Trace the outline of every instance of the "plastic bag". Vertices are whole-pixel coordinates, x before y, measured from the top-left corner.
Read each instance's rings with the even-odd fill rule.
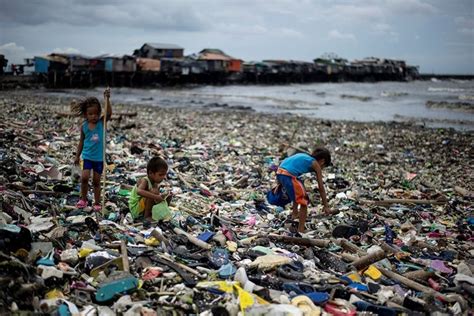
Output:
[[[162,220],[167,220],[171,219],[172,215],[170,210],[166,201],[162,201],[162,202],[157,204],[153,206],[152,211],[152,216],[153,220],[157,221]]]

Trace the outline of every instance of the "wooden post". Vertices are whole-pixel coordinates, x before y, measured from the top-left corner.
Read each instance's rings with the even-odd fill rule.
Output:
[[[181,229],[176,227],[176,228],[173,229],[175,233],[179,235],[183,235],[187,237],[190,242],[199,247],[208,250],[209,250],[213,247],[211,245],[189,234]]]
[[[130,272],[129,260],[128,255],[127,246],[127,242],[124,240],[122,240],[121,243],[121,254],[123,262],[123,270],[127,272]]]
[[[373,263],[374,263],[383,259],[386,258],[386,254],[384,250],[379,250],[367,255],[357,260],[352,263],[352,266],[358,270],[360,270],[364,269]]]
[[[427,281],[428,279],[429,278],[434,276],[434,272],[427,271],[421,270],[415,270],[417,271],[412,271],[404,273],[403,276],[411,280],[418,281]]]
[[[157,230],[155,228],[151,233],[152,236],[158,240],[163,243],[167,246],[171,245],[170,244],[169,240],[162,234]]]
[[[339,245],[345,250],[352,253],[363,256],[367,254],[367,252],[362,249],[349,241],[345,239],[340,238],[335,241],[335,243]]]
[[[379,243],[379,246],[385,251],[390,254],[395,254],[399,252],[401,252],[400,251],[383,241]]]
[[[445,200],[432,200],[410,199],[386,199],[384,200],[379,200],[381,201],[373,200],[361,200],[362,203],[366,204],[381,205],[402,204],[426,204],[439,205],[443,205],[447,203],[447,201]]]
[[[104,94],[105,112],[104,110],[103,121],[103,172],[102,179],[103,177],[102,194],[102,198],[101,209],[102,215],[104,215],[105,205],[105,199],[106,177],[107,170],[106,155],[106,148],[107,134],[106,136],[107,129],[106,131],[107,118],[108,104],[109,100]]]
[[[389,270],[379,267],[378,268],[382,274],[391,279],[395,281],[397,281],[412,289],[423,292],[423,293],[431,295],[436,295],[445,296],[440,293],[428,287],[418,283],[403,276]]]
[[[296,237],[285,236],[274,234],[270,234],[266,235],[261,235],[261,237],[267,237],[271,239],[276,240],[283,243],[300,245],[307,246],[326,247],[329,245],[330,241],[331,240],[319,239],[300,238]]]
[[[352,262],[358,260],[359,258],[359,257],[345,252],[343,253],[341,253],[341,257],[344,261],[348,262]]]

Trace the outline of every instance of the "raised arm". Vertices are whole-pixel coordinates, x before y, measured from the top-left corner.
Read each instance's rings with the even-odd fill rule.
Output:
[[[110,100],[110,88],[106,88],[104,92],[104,97],[106,104],[107,111],[106,116],[107,121],[109,121],[112,115],[112,108]]]
[[[323,210],[326,214],[330,212],[326,194],[323,181],[322,178],[322,171],[320,166],[318,162],[316,160],[312,163],[312,167],[316,173],[318,185],[318,188],[323,206]]]

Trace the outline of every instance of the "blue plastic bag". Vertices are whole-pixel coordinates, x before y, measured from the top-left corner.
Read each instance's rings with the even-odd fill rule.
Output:
[[[286,192],[283,188],[281,184],[278,184],[278,185],[274,187],[266,194],[268,203],[274,205],[283,207],[286,205],[291,202]]]

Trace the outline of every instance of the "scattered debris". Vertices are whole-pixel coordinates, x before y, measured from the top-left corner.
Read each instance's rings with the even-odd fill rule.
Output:
[[[1,314],[27,312],[68,314],[181,315],[188,314],[211,315],[314,315],[322,313],[354,315],[358,312],[377,314],[466,314],[473,309],[474,262],[473,231],[474,227],[472,165],[474,139],[472,133],[445,129],[429,129],[402,123],[327,122],[295,116],[264,115],[223,106],[218,109],[183,109],[114,105],[118,113],[133,113],[111,121],[108,129],[106,203],[98,223],[91,209],[76,210],[80,186],[73,163],[80,121],[67,115],[70,98],[47,96],[24,91],[3,93],[0,99],[0,254]],[[293,232],[289,218],[291,210],[268,205],[264,195],[272,186],[276,167],[285,156],[312,149],[316,142],[331,149],[334,165],[323,171],[330,207],[339,213],[328,218],[322,214],[320,205],[310,205],[306,233],[302,235]],[[146,173],[146,162],[155,154],[164,157],[171,168],[163,189],[174,194],[170,207],[172,214],[170,220],[155,222],[132,221],[128,209],[128,196],[137,179]],[[319,201],[315,177],[303,178],[313,204]]]

